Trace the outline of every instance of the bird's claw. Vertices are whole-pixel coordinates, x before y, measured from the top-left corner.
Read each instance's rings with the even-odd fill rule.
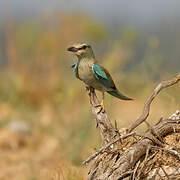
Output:
[[[99,109],[98,114],[102,112],[103,114],[105,112],[104,101],[102,100],[101,104],[94,106],[97,107],[95,108],[100,107],[100,111]]]

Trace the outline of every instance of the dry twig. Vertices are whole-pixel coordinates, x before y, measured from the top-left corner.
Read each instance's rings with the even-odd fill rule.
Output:
[[[137,179],[140,178],[141,172],[142,174],[143,169],[147,162],[148,157],[150,149],[149,145],[146,150],[146,153],[145,158],[142,164],[142,167],[141,167],[137,176]]]
[[[136,180],[136,174],[138,169],[141,162],[140,160],[139,160],[136,165],[134,169],[133,176],[132,175],[132,180]]]
[[[173,155],[178,158],[179,162],[180,160],[180,153],[177,152],[177,151],[169,149],[156,146],[151,146],[151,148],[164,151],[171,154],[172,155]]]
[[[88,163],[100,154],[101,154],[111,146],[122,139],[124,139],[130,136],[136,135],[135,134],[135,132],[131,132],[131,133],[123,135],[124,136],[121,136],[112,142],[108,144],[103,147],[100,148],[99,151],[98,151],[92,155],[86,160],[81,164],[85,165],[88,164]]]
[[[141,115],[128,129],[128,132],[131,132],[133,130],[142,123],[146,120],[149,115],[150,110],[150,106],[155,97],[159,94],[160,91],[177,83],[180,81],[180,73],[173,78],[173,79],[166,81],[164,81],[159,84],[158,85],[154,90],[152,94],[149,97],[145,103],[142,114]]]

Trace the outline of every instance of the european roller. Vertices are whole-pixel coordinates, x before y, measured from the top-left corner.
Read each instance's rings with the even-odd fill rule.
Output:
[[[78,79],[82,81],[89,87],[93,88],[102,92],[102,99],[101,106],[104,110],[104,92],[106,92],[117,98],[118,98],[122,100],[133,100],[123,94],[117,89],[113,80],[111,76],[107,70],[102,66],[100,65],[96,59],[92,49],[90,45],[83,43],[81,44],[76,44],[68,48],[67,50],[74,53],[77,57],[79,61],[72,66],[74,69],[75,75]]]

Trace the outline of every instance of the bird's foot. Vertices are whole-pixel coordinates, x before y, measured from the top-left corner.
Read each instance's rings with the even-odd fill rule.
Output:
[[[100,111],[99,109],[98,114],[102,112],[103,114],[105,112],[104,101],[102,100],[101,104],[94,106],[96,107],[100,107]]]

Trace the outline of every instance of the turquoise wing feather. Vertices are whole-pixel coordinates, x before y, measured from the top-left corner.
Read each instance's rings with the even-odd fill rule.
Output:
[[[110,75],[106,69],[101,66],[97,64],[95,64],[92,66],[92,70],[95,76],[99,81],[101,83],[106,87],[109,88],[116,89],[115,85]]]
[[[76,63],[71,66],[74,70],[75,76],[79,79],[80,79],[79,76],[78,71],[78,67],[79,63],[78,62]]]
[[[99,81],[101,83],[107,88],[111,88],[112,89],[106,92],[110,94],[111,94],[111,95],[123,100],[132,100],[132,99],[126,96],[120,92],[119,92],[114,83],[109,73],[106,69],[101,66],[97,64],[95,64],[92,66],[92,70],[95,76]]]

